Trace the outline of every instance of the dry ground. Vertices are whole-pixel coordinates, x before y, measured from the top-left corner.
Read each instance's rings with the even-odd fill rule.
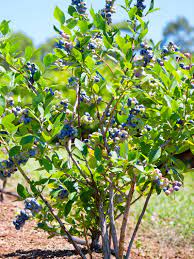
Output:
[[[44,259],[49,258],[79,258],[74,252],[73,247],[61,237],[55,237],[48,240],[46,234],[42,231],[32,230],[36,222],[28,221],[21,231],[16,231],[12,223],[16,213],[21,204],[20,202],[15,202],[13,198],[6,196],[4,202],[0,204],[0,258],[11,258],[29,259],[40,258]],[[180,242],[176,241],[177,239],[176,234],[171,231],[167,232],[166,234],[168,238],[164,240],[160,236],[160,232],[154,230],[154,228],[148,230],[141,228],[133,251],[132,258],[135,259],[139,258],[162,259],[185,259],[194,258],[194,254],[191,247],[187,240],[183,240]],[[101,254],[94,254],[94,258],[102,258]]]

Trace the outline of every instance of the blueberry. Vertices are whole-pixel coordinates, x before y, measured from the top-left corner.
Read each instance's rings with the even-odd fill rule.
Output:
[[[173,187],[173,188],[175,191],[179,191],[180,187],[176,185],[176,186]]]
[[[168,54],[169,52],[168,48],[166,47],[164,47],[162,51],[163,54]]]

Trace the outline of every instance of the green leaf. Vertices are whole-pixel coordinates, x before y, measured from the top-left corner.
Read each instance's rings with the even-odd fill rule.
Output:
[[[25,187],[21,184],[19,183],[17,186],[17,192],[19,196],[23,199],[27,198],[28,196],[29,198],[29,194]]]
[[[54,12],[54,17],[57,18],[55,19],[59,21],[62,26],[65,22],[65,16],[63,11],[57,6],[56,5]]]
[[[154,9],[154,0],[151,0],[150,7],[148,11],[148,12]]]
[[[76,7],[74,7],[70,5],[68,8],[68,12],[72,17],[74,13],[77,12],[75,8]]]
[[[160,146],[159,148],[155,148],[151,149],[150,153],[149,154],[149,159],[150,163],[157,161],[160,157],[162,152],[162,150]]]
[[[0,32],[4,35],[6,35],[10,30],[9,25],[10,21],[3,20],[0,24]]]
[[[56,61],[57,57],[51,53],[49,53],[45,56],[44,57],[43,61],[46,67],[50,66],[52,64]]]
[[[2,74],[6,73],[6,69],[2,66],[0,66],[0,74]]]
[[[37,71],[36,71],[33,77],[34,80],[37,81],[40,79],[41,73],[39,70]]]
[[[67,22],[67,28],[71,29],[70,30],[74,28],[77,24],[78,21],[74,18],[70,18]]]
[[[81,33],[86,33],[88,29],[88,25],[87,21],[83,20],[79,20],[78,23],[78,25],[80,29]]]
[[[100,148],[98,147],[96,147],[94,151],[95,158],[99,161],[101,161],[102,157],[102,152]]]
[[[9,156],[12,157],[20,153],[21,149],[21,146],[16,146],[12,148],[9,150]]]
[[[28,135],[24,136],[21,140],[20,143],[22,146],[27,144],[31,144],[34,143],[34,136],[32,135]]]
[[[85,63],[87,67],[91,70],[94,68],[95,64],[95,62],[91,56],[87,56],[85,60]]]
[[[99,86],[96,84],[95,83],[92,87],[96,94],[100,93],[99,92]]]
[[[131,20],[134,20],[136,14],[138,10],[136,6],[135,6],[129,10],[128,14]]]
[[[56,32],[59,33],[60,33],[60,30],[54,25],[53,27]]]
[[[15,120],[15,116],[12,112],[11,114],[9,114],[2,118],[2,125],[6,126],[7,124],[13,122]]]
[[[100,14],[95,14],[94,9],[91,8],[90,12],[92,17],[94,21],[94,26],[95,24],[96,28],[103,30],[105,30],[106,26],[106,22],[105,21]]]
[[[30,46],[29,46],[25,48],[25,58],[27,61],[31,59],[33,52],[33,48]]]
[[[5,106],[5,99],[1,94],[0,97],[0,108],[1,106],[4,110]]]
[[[194,145],[190,145],[190,149],[193,155],[194,155]]]
[[[85,143],[84,143],[78,139],[76,138],[74,142],[75,146],[79,149],[77,150],[83,151],[83,149],[85,145]]]
[[[120,144],[120,156],[126,159],[128,158],[129,149],[128,146],[128,141],[124,141],[124,142]]]
[[[82,61],[82,56],[81,52],[74,48],[72,50],[72,54],[73,54],[77,61]]]
[[[88,165],[91,167],[89,168],[95,169],[97,166],[97,161],[95,157],[91,157],[88,162]]]
[[[73,200],[69,200],[65,206],[64,213],[65,216],[67,217],[70,212],[72,208],[73,203],[74,201]]]
[[[53,167],[52,162],[45,158],[44,158],[40,160],[40,165],[41,163],[42,167],[43,165],[46,170],[46,171],[50,172],[48,171],[52,170]]]
[[[164,95],[164,100],[166,101],[166,105],[171,108],[172,106],[171,107],[172,98],[170,96]]]

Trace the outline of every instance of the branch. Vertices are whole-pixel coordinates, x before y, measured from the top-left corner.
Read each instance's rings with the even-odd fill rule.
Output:
[[[18,198],[19,198],[19,195],[15,193],[8,191],[0,190],[1,193],[12,196]]]
[[[71,235],[64,225],[60,218],[55,213],[51,205],[50,204],[43,196],[34,185],[34,188],[37,193],[37,194],[47,207],[55,219],[59,224],[61,228],[66,234],[68,238],[68,240],[74,247],[76,251],[81,257],[81,258],[86,259],[85,255],[83,253],[76,243]],[[18,165],[17,166],[20,172],[25,179],[31,187],[31,182],[30,178],[26,175],[22,168]]]
[[[88,239],[87,234],[87,232],[85,224],[84,215],[83,214],[81,215],[83,222],[84,234],[86,245],[87,246],[90,257],[90,259],[93,259],[92,255],[92,251],[91,251]]]
[[[110,225],[110,229],[112,237],[114,248],[116,259],[119,259],[119,255],[118,242],[116,229],[115,225],[114,212],[114,198],[113,185],[111,181],[109,192],[109,200],[110,198],[109,209]],[[113,178],[111,174],[111,179],[113,182]]]
[[[137,202],[143,195],[144,194],[142,194],[138,196],[135,200],[130,203],[130,206]],[[123,214],[124,213],[120,213],[120,214],[116,216],[115,220],[119,219]]]
[[[122,224],[120,232],[119,249],[119,258],[121,258],[123,257],[124,247],[126,231],[126,227],[128,222],[128,217],[131,203],[135,187],[135,176],[131,183],[131,187],[128,194],[126,205],[125,211],[124,212]]]
[[[131,251],[132,246],[138,230],[141,223],[142,219],[144,215],[149,202],[150,198],[152,194],[153,188],[153,184],[152,186],[145,201],[145,203],[143,207],[142,211],[139,217],[136,225],[134,230],[130,241],[129,244],[127,251],[126,257],[124,258],[128,259],[129,259],[129,258]]]
[[[100,224],[101,230],[102,242],[103,250],[103,254],[104,258],[109,259],[110,259],[110,253],[109,240],[107,228],[106,221],[104,213],[104,211],[102,197],[100,197],[99,208]]]

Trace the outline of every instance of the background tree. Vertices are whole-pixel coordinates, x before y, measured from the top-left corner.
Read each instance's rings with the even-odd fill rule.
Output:
[[[174,21],[170,21],[164,29],[163,33],[164,39],[164,43],[168,42],[167,41],[171,40],[176,44],[182,49],[186,52],[194,52],[193,42],[194,40],[194,26],[193,26],[188,22],[187,18],[183,17],[179,17]]]

